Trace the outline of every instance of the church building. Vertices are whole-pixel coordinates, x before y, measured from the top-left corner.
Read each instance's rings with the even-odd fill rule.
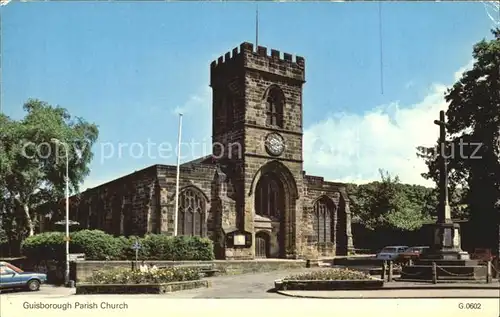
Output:
[[[303,169],[303,86],[305,82],[305,58],[271,50],[245,42],[210,64],[210,84],[213,93],[212,132],[213,154],[180,165],[179,201],[177,218],[175,213],[176,181],[176,166],[154,165],[88,190],[71,198],[70,218],[79,222],[81,227],[102,230],[115,235],[173,234],[176,228],[178,235],[194,235],[212,239],[217,259],[298,258],[309,252],[317,252],[324,256],[345,255],[353,249],[349,203],[344,184],[325,181],[322,177],[307,175]]]

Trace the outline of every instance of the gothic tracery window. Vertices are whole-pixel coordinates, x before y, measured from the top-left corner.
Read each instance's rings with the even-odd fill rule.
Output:
[[[272,87],[268,92],[265,100],[266,104],[266,124],[283,128],[283,117],[284,101],[284,97],[281,91],[278,87]]]
[[[178,235],[197,236],[204,236],[205,216],[205,199],[200,191],[194,188],[187,188],[180,193],[179,198],[178,225]]]
[[[331,201],[327,197],[323,197],[314,204],[313,215],[314,240],[318,243],[322,244],[326,243],[333,242],[332,225],[333,227],[333,212],[334,212]]]
[[[270,175],[264,175],[259,181],[257,186],[256,195],[256,214],[262,216],[277,219],[279,219],[284,207],[283,204],[283,197],[281,194],[281,188],[279,184],[275,178]]]

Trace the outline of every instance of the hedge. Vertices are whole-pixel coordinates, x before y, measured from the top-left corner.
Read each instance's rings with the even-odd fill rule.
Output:
[[[138,253],[141,260],[214,260],[213,244],[209,239],[191,236],[179,236],[175,237],[158,234],[147,235],[141,238],[135,237],[122,237],[124,236],[115,237],[99,230],[82,230],[70,234],[70,253],[85,253],[86,260],[128,260],[135,259],[135,251],[131,248],[137,238],[142,246]],[[29,258],[41,260],[49,260],[53,259],[64,260],[65,250],[64,233],[60,232],[46,232],[29,237],[23,241],[21,248],[24,255]]]

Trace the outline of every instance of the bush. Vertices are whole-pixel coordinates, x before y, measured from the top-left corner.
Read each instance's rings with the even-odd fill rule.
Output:
[[[70,247],[71,253],[84,253],[86,258],[86,259],[99,260],[119,260],[123,252],[123,245],[119,239],[100,230],[83,230],[71,234]]]
[[[93,260],[110,260],[119,259],[124,250],[119,240],[110,235],[98,230],[83,230],[70,234],[70,253],[85,253],[86,259]],[[62,261],[65,259],[65,234],[61,232],[46,232],[26,238],[22,244],[22,253],[29,258],[41,260],[48,260],[52,259]]]
[[[31,259],[44,260],[55,259],[59,260],[63,260],[65,255],[64,240],[64,233],[60,232],[47,232],[39,234],[27,238],[22,242],[21,247],[22,253],[26,256]]]
[[[135,241],[134,237],[130,237],[120,236],[116,238],[121,250],[119,258],[121,260],[134,259],[135,257],[135,251],[131,247]]]
[[[194,236],[180,236],[176,237],[157,234],[150,234],[139,240],[142,247],[139,256],[147,260],[197,260],[212,260],[215,258],[213,250],[213,244],[211,240]],[[133,241],[129,244],[132,245]]]
[[[197,269],[181,267],[173,267],[169,268],[160,269],[143,272],[137,270],[121,269],[106,270],[94,272],[91,277],[86,280],[86,282],[94,284],[155,284],[175,282],[198,280],[200,279],[200,271]]]
[[[348,269],[344,269],[332,268],[334,269],[329,269],[309,272],[297,275],[290,276],[285,278],[284,280],[366,280],[371,279],[370,275],[366,274],[362,272]]]
[[[174,238],[172,242],[172,253],[171,260],[214,260],[213,244],[211,240],[203,238],[197,237],[180,236]]]
[[[141,239],[140,238],[140,242],[142,247],[139,256],[143,256],[149,260],[173,260],[172,257],[175,252],[174,247],[174,237],[164,235],[152,234],[153,235],[148,235]]]
[[[137,238],[141,245],[138,255],[140,260],[195,260],[202,261],[215,259],[213,245],[211,240],[204,238],[188,236],[180,236],[176,237],[157,234],[148,235],[143,238],[132,237],[115,237],[98,230],[83,230],[71,234],[70,247],[70,253],[85,253],[86,260],[131,260],[135,259],[135,251],[131,248]],[[28,238],[22,244],[22,253],[29,258],[41,260],[47,260],[51,259],[64,260],[65,254],[64,232],[47,232],[46,233],[38,234]]]

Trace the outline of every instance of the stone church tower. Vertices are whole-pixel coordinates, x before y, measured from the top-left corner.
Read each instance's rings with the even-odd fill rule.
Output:
[[[344,184],[324,181],[323,177],[309,176],[303,170],[302,141],[303,133],[302,89],[305,82],[305,58],[260,47],[255,48],[249,43],[243,43],[211,64],[210,85],[213,92],[213,155],[182,164],[181,169],[179,217],[174,219],[175,183],[175,166],[155,165],[89,190],[73,198],[72,217],[88,228],[98,228],[118,235],[173,234],[174,221],[178,224],[178,234],[208,237],[213,240],[217,257],[223,259],[284,258],[297,258],[314,249],[324,255],[344,255],[352,250],[351,219],[349,203]]]
[[[213,128],[214,156],[224,154],[238,195],[239,202],[235,227],[246,232],[250,232],[256,248],[244,251],[255,257],[255,252],[274,257],[296,257],[297,226],[302,216],[302,208],[298,193],[303,191],[302,158],[302,86],[305,81],[304,58],[296,57],[294,61],[291,54],[280,55],[279,51],[271,50],[269,57],[266,47],[258,47],[256,53],[251,43],[244,43],[239,47],[211,64],[211,86],[213,90],[213,107],[214,121]],[[230,149],[221,154],[218,148]]]

